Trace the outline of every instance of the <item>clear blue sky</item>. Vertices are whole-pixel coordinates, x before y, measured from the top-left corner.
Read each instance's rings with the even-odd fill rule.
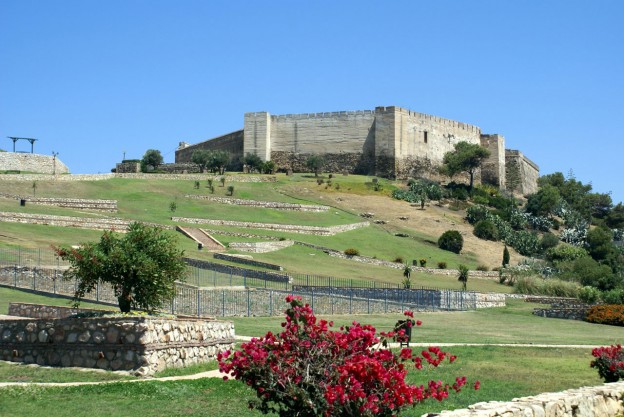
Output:
[[[501,1],[459,0],[413,1],[233,1],[152,0],[60,1],[0,0],[0,148],[12,150],[12,141],[5,136],[35,137],[37,153],[57,152],[73,173],[110,172],[126,151],[126,158],[140,158],[148,148],[160,149],[168,163],[174,160],[174,151],[180,141],[194,143],[242,128],[244,111],[268,111],[275,114],[372,109],[376,106],[394,105],[480,126],[483,132],[504,134],[508,148],[519,149],[540,166],[542,174],[573,171],[579,181],[592,182],[595,192],[612,192],[614,202],[624,200],[624,185],[622,180],[624,105],[624,1]],[[28,142],[18,142],[16,150],[31,150]]]

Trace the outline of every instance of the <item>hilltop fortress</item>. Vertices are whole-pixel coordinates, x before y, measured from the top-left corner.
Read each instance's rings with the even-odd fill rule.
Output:
[[[477,126],[420,113],[394,106],[376,108],[372,110],[300,114],[272,115],[267,112],[257,112],[245,113],[243,129],[192,145],[182,141],[175,154],[175,163],[189,163],[194,151],[199,149],[214,150],[224,150],[230,153],[234,164],[239,164],[240,158],[248,153],[256,154],[264,161],[271,160],[281,169],[290,169],[294,171],[306,171],[305,162],[310,155],[322,155],[326,162],[325,171],[373,175],[395,178],[422,177],[440,179],[438,168],[441,164],[445,153],[454,150],[454,145],[461,141],[478,144],[490,150],[491,156],[482,166],[480,180],[506,189],[507,177],[513,177],[516,192],[529,194],[537,191],[538,166],[518,151],[505,149],[504,136],[497,134],[483,134]]]

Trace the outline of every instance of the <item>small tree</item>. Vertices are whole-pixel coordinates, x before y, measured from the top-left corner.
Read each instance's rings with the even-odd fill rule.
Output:
[[[226,180],[225,176],[221,176],[219,180],[220,180],[221,186],[224,187],[225,185]]]
[[[412,270],[410,266],[406,263],[403,270],[403,278],[404,276],[403,282],[403,286],[406,290],[407,289],[411,288],[411,281],[410,279]]]
[[[233,196],[234,191],[234,187],[233,185],[229,185],[227,188],[227,191],[229,196]]]
[[[84,243],[78,248],[53,247],[58,256],[70,263],[70,268],[62,275],[65,280],[76,280],[77,284],[73,302],[78,305],[86,293],[93,291],[98,284],[111,284],[118,299],[120,311],[126,313],[133,309],[144,309],[151,313],[175,297],[175,282],[184,280],[187,266],[182,259],[183,251],[176,249],[177,240],[174,236],[157,227],[148,226],[137,222],[130,224],[126,234],[120,235],[111,231],[105,231],[98,243]]]
[[[157,169],[157,167],[163,163],[163,158],[160,151],[153,149],[148,149],[145,153],[141,161],[141,168],[142,172],[146,172]]]
[[[502,265],[503,267],[507,267],[509,265],[510,259],[510,254],[506,245],[505,244],[503,254]]]
[[[200,172],[204,172],[209,162],[210,158],[210,152],[207,150],[201,149],[193,152],[191,156],[191,162],[192,162],[198,165],[200,169]]]
[[[272,174],[275,172],[276,168],[276,164],[272,161],[266,161],[262,166],[262,172],[265,174]]]
[[[33,181],[32,186],[33,192],[33,196],[36,196],[36,192],[37,186],[38,186],[37,181]]]
[[[467,266],[460,264],[458,267],[459,274],[458,275],[458,281],[462,282],[464,292],[465,290],[466,292],[469,274],[469,270]]]
[[[223,176],[225,172],[225,168],[229,162],[230,156],[228,152],[221,150],[217,150],[215,151],[211,151],[210,156],[208,163],[208,169]]]
[[[467,172],[470,177],[470,182],[469,187],[472,191],[475,171],[480,168],[482,164],[490,155],[490,151],[477,144],[473,144],[463,141],[454,145],[455,150],[445,154],[443,158],[443,164],[442,171],[451,178],[455,175],[461,172]]]
[[[263,167],[264,163],[261,158],[257,155],[252,153],[247,153],[243,159],[243,163],[248,166],[250,174],[251,173],[255,171],[261,171]]]
[[[307,159],[305,163],[306,167],[312,171],[314,172],[316,178],[318,176],[325,164],[325,161],[323,157],[319,155],[310,155]]]

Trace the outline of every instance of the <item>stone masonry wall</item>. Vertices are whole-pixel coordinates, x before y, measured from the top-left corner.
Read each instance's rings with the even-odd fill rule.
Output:
[[[523,155],[520,151],[507,149],[505,153],[506,166],[516,165],[519,169],[520,183],[516,190],[523,195],[529,195],[537,192],[537,180],[539,177],[539,167],[533,162]]]
[[[145,180],[157,179],[160,180],[195,180],[204,181],[210,178],[218,181],[222,176],[205,173],[191,174],[167,174],[127,173],[111,174],[83,174],[61,175],[31,174],[14,174],[0,175],[0,182],[5,181],[22,181],[26,182],[39,181],[97,181],[108,180],[114,178],[121,178]],[[226,179],[228,183],[247,183],[276,182],[276,176],[244,175],[225,175]]]
[[[284,269],[281,266],[269,263],[258,261],[240,256],[232,255],[221,253],[214,253],[214,258],[236,263],[252,266],[281,271]]]
[[[69,208],[95,210],[109,212],[117,212],[117,200],[89,199],[59,198],[24,197],[17,197],[20,199],[24,199],[28,204],[45,205]]]
[[[99,318],[35,319],[0,320],[0,359],[8,361],[67,367],[71,366],[115,370],[133,371],[138,374],[145,375],[170,367],[179,367],[214,360],[218,352],[233,348],[234,344],[234,328],[231,322],[186,319],[184,320],[142,317],[105,317]]]
[[[255,253],[264,253],[273,252],[293,245],[295,242],[291,240],[286,240],[282,241],[254,242],[232,242],[228,245],[230,249],[246,252]]]
[[[573,389],[555,393],[545,393],[528,397],[517,398],[509,402],[501,402],[495,401],[478,403],[470,406],[466,409],[459,409],[452,411],[444,411],[436,416],[443,417],[584,417],[619,417],[624,413],[624,404],[622,400],[624,393],[624,381],[614,383],[610,383],[598,386]]]
[[[189,265],[197,268],[220,272],[227,274],[232,274],[252,278],[265,279],[269,281],[280,282],[286,283],[291,282],[291,278],[288,275],[284,274],[275,273],[248,269],[206,261],[188,258],[183,258],[185,262]]]
[[[7,152],[0,152],[0,170],[21,171],[25,171],[46,174],[65,174],[69,173],[68,167],[57,157],[45,155],[29,153]]]
[[[481,134],[481,145],[490,151],[490,157],[483,162],[481,170],[481,179],[483,183],[490,184],[505,189],[506,183],[506,174],[505,169],[506,165],[505,160],[505,139],[502,135],[494,134]]]
[[[117,218],[107,218],[79,217],[51,215],[9,212],[0,212],[0,222],[39,224],[66,227],[72,227],[99,230],[114,230],[122,232],[126,230],[131,222],[129,221]],[[146,223],[156,227],[167,228],[171,227],[155,224]]]
[[[224,135],[201,142],[194,145],[179,147],[175,152],[175,163],[190,163],[193,152],[197,150],[220,150],[228,152],[230,155],[230,163],[227,168],[229,170],[242,170],[242,165],[240,162],[240,158],[244,156],[243,151],[244,130],[239,130]]]
[[[74,308],[59,306],[54,306],[25,303],[17,303],[11,302],[9,304],[8,315],[27,318],[46,319],[63,319],[79,313],[87,313],[91,312],[96,313],[102,313],[103,310],[79,308]]]
[[[312,226],[292,225],[269,223],[264,223],[244,222],[221,220],[194,218],[172,217],[172,221],[185,223],[198,224],[205,224],[225,226],[271,230],[285,232],[307,234],[325,236],[330,236],[335,234],[369,226],[370,222],[363,222],[344,225],[324,227]]]
[[[275,202],[261,201],[212,196],[204,195],[185,195],[185,198],[198,199],[203,199],[216,202],[218,203],[242,206],[247,206],[267,208],[282,210],[304,211],[309,212],[324,212],[328,210],[330,206],[303,204],[293,203]]]

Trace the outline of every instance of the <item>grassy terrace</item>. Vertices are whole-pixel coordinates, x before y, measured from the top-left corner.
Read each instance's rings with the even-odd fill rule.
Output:
[[[159,416],[193,415],[202,416],[261,416],[258,412],[247,409],[246,402],[255,395],[244,385],[235,381],[224,382],[220,379],[202,379],[194,381],[185,381],[125,383],[117,382],[94,386],[58,387],[19,387],[3,388],[0,397],[0,414],[15,416],[133,416],[140,415]],[[478,378],[483,385],[480,391],[467,390],[443,403],[427,402],[408,412],[405,416],[419,416],[426,413],[461,407],[481,401],[496,400],[509,400],[516,397],[602,383],[595,371],[588,366],[591,356],[589,349],[562,348],[472,346],[458,346],[445,349],[459,356],[457,363],[432,371],[412,372],[407,376],[411,382],[420,383],[432,378],[447,380],[462,375],[473,381]],[[424,325],[416,330],[415,341],[477,343],[587,344],[596,346],[624,342],[621,328],[573,321],[541,318],[530,314],[534,305],[512,300],[507,307],[466,313],[418,313]],[[120,375],[109,372],[90,372],[33,367],[0,363],[0,381],[41,381],[45,382],[80,381],[107,381],[111,379],[121,379]],[[234,321],[238,335],[257,336],[267,331],[279,331],[281,319],[253,318],[235,318]],[[66,300],[43,297],[8,289],[0,289],[0,314],[5,313],[8,301],[41,302],[66,306]],[[379,329],[386,329],[396,322],[396,315],[373,315],[369,316],[342,316],[324,317],[334,320],[337,326],[356,320],[372,324]],[[215,368],[213,363],[188,369],[166,371],[166,375],[193,373]]]

